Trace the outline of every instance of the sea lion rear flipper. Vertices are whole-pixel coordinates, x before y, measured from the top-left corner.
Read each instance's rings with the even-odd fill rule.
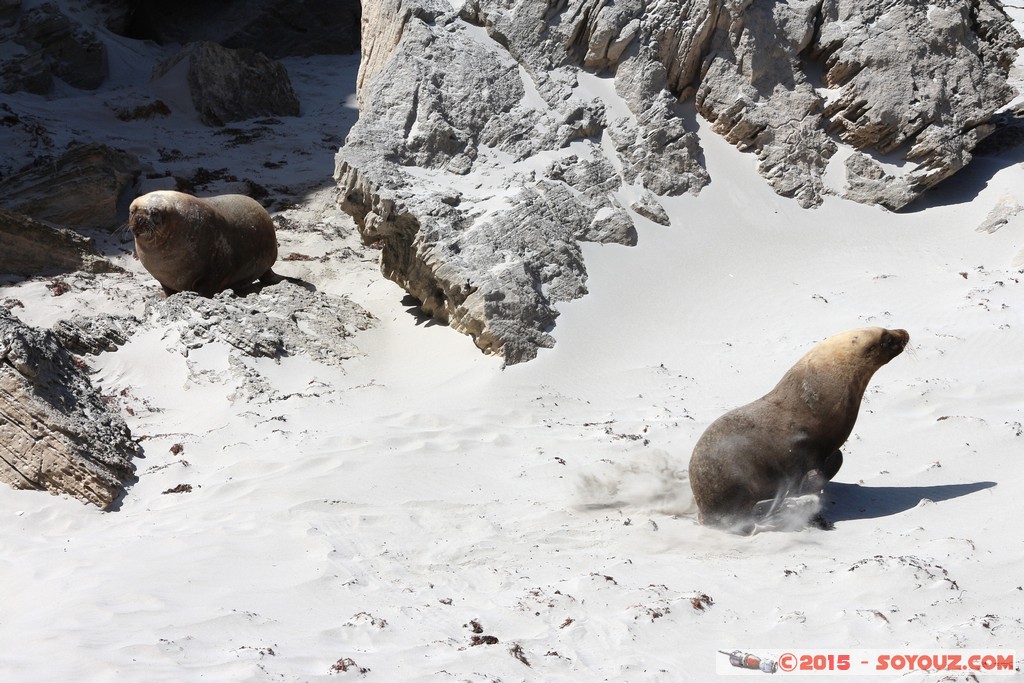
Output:
[[[271,269],[268,269],[267,272],[260,276],[258,279],[261,284],[265,286],[270,285],[275,285],[281,282],[286,281],[299,286],[309,291],[313,292],[317,290],[314,285],[299,278],[291,277],[278,274]]]
[[[829,456],[826,457],[821,469],[821,473],[827,481],[831,481],[838,472],[843,463],[843,456],[841,450],[837,450]]]
[[[264,285],[274,285],[279,283],[286,279],[289,279],[274,272],[272,268],[270,268],[258,278],[259,282]]]

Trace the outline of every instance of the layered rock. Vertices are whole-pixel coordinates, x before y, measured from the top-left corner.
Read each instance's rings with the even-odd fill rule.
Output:
[[[0,208],[0,241],[4,245],[0,255],[0,273],[27,276],[82,270],[95,273],[112,271],[115,266],[99,254],[92,239],[66,229],[52,227],[22,215]]]
[[[80,355],[98,355],[104,352],[113,352],[126,343],[141,323],[135,316],[107,315],[92,317],[78,315],[57,321],[51,330],[62,346],[72,353]]]
[[[113,229],[122,224],[127,217],[127,206],[121,207],[122,199],[135,184],[141,171],[141,164],[135,155],[100,144],[79,144],[70,146],[66,152],[56,159],[43,157],[0,182],[0,203],[10,209],[38,219],[73,227]]]
[[[154,69],[153,80],[159,80],[178,68],[184,69],[193,104],[202,122],[209,126],[222,126],[231,122],[266,116],[298,116],[300,108],[285,66],[252,49],[230,49],[211,42],[198,42],[187,45],[183,50]]]
[[[62,347],[52,333],[27,326],[0,306],[0,480],[16,488],[41,489],[55,494],[64,493],[104,509],[112,507],[135,471],[132,462],[139,450],[121,416],[111,411],[69,352]]]
[[[659,197],[697,191],[708,181],[697,140],[686,123],[689,101],[730,142],[757,155],[759,170],[776,191],[812,208],[831,192],[897,210],[968,162],[973,148],[990,130],[989,117],[1011,97],[1006,72],[1021,41],[996,0],[923,5],[907,1],[793,0],[787,3],[711,0],[567,0],[553,5],[545,0],[470,0],[459,6],[437,0],[385,0],[365,8],[358,96],[361,117],[337,157],[336,178],[344,194],[343,207],[355,217],[365,241],[382,246],[382,271],[421,301],[426,312],[473,336],[478,346],[514,362],[531,358],[539,347],[550,345],[556,303],[584,294],[586,273],[579,251],[579,240],[632,242],[634,217],[669,223]],[[829,186],[829,164],[845,164],[846,185]]]

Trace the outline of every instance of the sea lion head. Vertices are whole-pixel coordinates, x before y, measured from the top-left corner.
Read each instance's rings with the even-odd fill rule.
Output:
[[[849,330],[829,337],[811,349],[790,372],[798,372],[805,381],[811,376],[818,378],[814,383],[816,389],[827,384],[843,390],[850,387],[858,397],[862,395],[870,379],[878,369],[903,352],[909,342],[909,333],[902,329],[887,329],[879,327],[870,327]]]
[[[130,204],[128,224],[137,241],[154,244],[165,241],[171,224],[171,216],[179,211],[178,203],[174,200],[177,193],[166,191],[155,191],[137,198]]]
[[[902,329],[891,330],[879,327],[870,327],[850,330],[829,337],[816,347],[814,351],[829,355],[839,362],[864,365],[876,370],[900,354],[906,347],[909,341],[909,333]]]

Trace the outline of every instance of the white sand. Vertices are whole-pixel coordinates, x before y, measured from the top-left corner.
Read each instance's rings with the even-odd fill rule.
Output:
[[[318,226],[315,232],[280,231],[281,252],[338,255],[331,262],[282,262],[277,270],[309,279],[326,292],[347,293],[381,319],[378,327],[353,339],[363,354],[338,371],[302,357],[242,362],[263,374],[274,391],[232,399],[240,384],[225,345],[208,345],[184,358],[173,333],[143,331],[119,351],[92,360],[103,393],[120,396],[126,420],[146,450],[135,482],[117,512],[102,513],[73,500],[0,487],[0,681],[302,681],[363,679],[381,681],[699,681],[714,676],[716,650],[763,648],[1024,648],[1024,547],[1019,526],[1024,514],[1024,214],[1017,213],[993,233],[976,231],[999,202],[1024,203],[1024,168],[1019,149],[1001,158],[981,158],[911,212],[899,215],[834,199],[812,212],[773,194],[753,170],[754,160],[700,128],[712,182],[699,196],[666,200],[672,227],[641,221],[639,247],[587,246],[590,295],[561,308],[554,349],[511,369],[477,352],[467,337],[417,318],[358,243],[351,221],[330,209],[331,136],[351,125],[354,60],[286,60],[303,103],[303,118],[286,121],[262,142],[233,148],[181,112],[163,122],[114,125],[102,102],[131,84],[130,73],[97,94],[74,93],[60,115],[52,102],[36,101],[55,127],[69,132],[85,116],[90,134],[145,149],[162,129],[198,165],[275,185],[308,186],[309,206],[287,215]],[[703,528],[695,522],[684,473],[692,446],[705,426],[723,411],[762,395],[807,348],[835,331],[867,325],[907,328],[913,348],[877,372],[824,510],[836,528],[739,537]],[[46,326],[80,308],[137,313],[157,286],[126,253],[118,258],[134,274],[90,284],[70,277],[76,291],[53,298],[41,280],[1,287],[0,298],[20,298],[24,320]],[[369,670],[330,671],[344,657]],[[497,644],[470,645],[473,635],[497,637]],[[279,171],[261,167],[267,158],[288,161]],[[158,48],[130,46],[154,61]],[[188,482],[192,493],[161,493]],[[518,643],[529,667],[510,653]]]

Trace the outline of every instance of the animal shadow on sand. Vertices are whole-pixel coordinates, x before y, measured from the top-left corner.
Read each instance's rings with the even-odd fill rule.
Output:
[[[831,482],[825,487],[822,514],[831,522],[837,522],[861,519],[871,519],[899,514],[915,507],[923,500],[929,500],[936,503],[971,494],[996,486],[996,482],[985,481],[971,483],[925,486],[893,487],[871,487],[854,484]]]

